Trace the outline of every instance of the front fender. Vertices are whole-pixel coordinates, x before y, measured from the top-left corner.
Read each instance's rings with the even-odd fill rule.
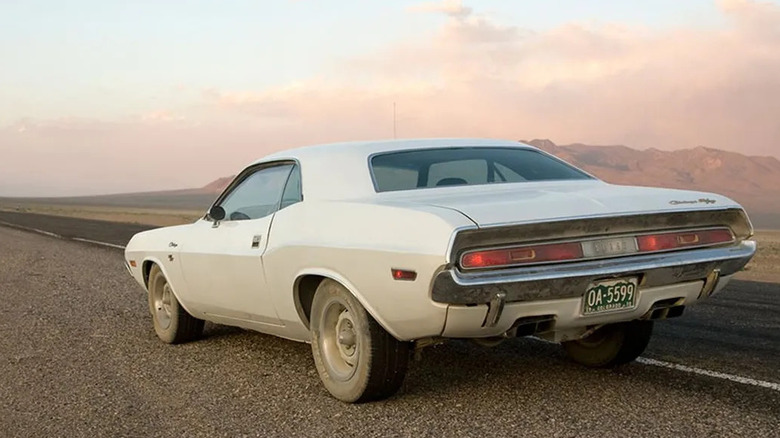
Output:
[[[181,291],[185,287],[172,279],[177,277],[171,272],[171,268],[164,263],[156,256],[146,256],[140,266],[142,278],[148,281],[143,273],[144,266],[148,263],[152,263],[158,266],[168,282],[175,297],[180,305],[192,316],[199,317],[190,304],[182,295]],[[148,285],[144,282],[143,286],[148,295]]]

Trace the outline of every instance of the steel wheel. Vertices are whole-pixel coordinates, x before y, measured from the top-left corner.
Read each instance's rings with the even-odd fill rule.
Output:
[[[161,281],[157,281],[153,288],[150,292],[153,306],[153,315],[160,327],[166,329],[170,327],[172,311],[172,304],[171,300],[173,296],[170,286],[162,275],[160,277]]]
[[[148,284],[148,303],[155,331],[158,337],[166,343],[179,343],[193,340],[200,336],[204,325],[204,321],[193,317],[181,306],[176,297],[170,284],[160,268],[156,264],[150,269]]]
[[[312,304],[311,321],[312,352],[317,370],[324,385],[334,397],[347,402],[360,402],[385,398],[396,392],[403,381],[407,367],[409,352],[409,343],[396,340],[379,325],[365,310],[358,300],[337,282],[326,279],[318,287]]]
[[[360,356],[358,345],[359,341],[354,321],[350,312],[345,303],[334,300],[328,304],[320,321],[319,331],[321,335],[318,340],[320,349],[323,354],[323,362],[331,376],[335,379],[341,381],[347,381],[354,375]]]

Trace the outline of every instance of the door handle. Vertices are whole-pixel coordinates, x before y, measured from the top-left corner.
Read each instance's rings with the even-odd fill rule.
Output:
[[[261,241],[262,236],[260,235],[255,235],[254,237],[253,235],[251,247],[254,249],[260,248],[259,247],[259,245]]]

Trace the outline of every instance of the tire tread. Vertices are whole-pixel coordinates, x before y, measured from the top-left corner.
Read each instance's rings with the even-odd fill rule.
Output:
[[[588,367],[597,368],[609,368],[625,364],[633,361],[642,354],[648,345],[651,337],[654,323],[649,320],[636,320],[603,327],[598,330],[609,330],[607,339],[600,345],[596,347],[587,346],[579,341],[568,341],[563,343],[564,349],[572,360]]]
[[[369,380],[364,393],[356,402],[364,402],[382,399],[392,396],[401,388],[407,370],[410,352],[409,343],[398,341],[391,335],[368,314],[370,332],[372,337],[371,362]]]
[[[178,323],[176,328],[176,332],[173,340],[171,343],[175,344],[184,343],[196,340],[202,335],[204,326],[204,320],[196,318],[189,314],[177,301],[177,309],[178,313],[177,318]]]

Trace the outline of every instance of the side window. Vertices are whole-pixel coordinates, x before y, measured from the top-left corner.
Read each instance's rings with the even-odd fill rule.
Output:
[[[226,196],[219,205],[226,211],[226,220],[244,220],[261,218],[278,211],[284,186],[293,167],[290,163],[276,166],[263,168],[251,174],[247,177]]]
[[[428,182],[428,187],[450,185],[483,184],[487,182],[488,174],[487,162],[482,159],[476,159],[474,160],[462,160],[441,162],[432,164],[429,169]]]
[[[301,173],[299,166],[294,166],[285,185],[280,206],[280,210],[294,204],[302,201]]]

